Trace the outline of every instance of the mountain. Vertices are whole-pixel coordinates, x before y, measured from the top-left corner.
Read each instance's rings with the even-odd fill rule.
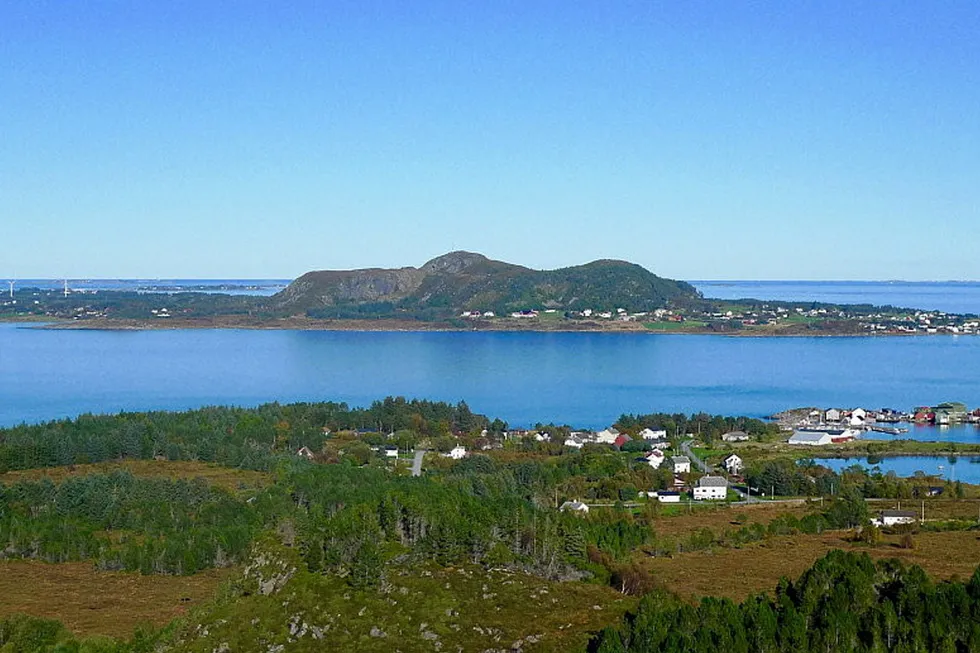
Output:
[[[375,268],[341,271],[315,271],[306,273],[270,299],[270,307],[277,312],[294,315],[303,313],[326,317],[353,317],[368,313],[412,314],[427,317],[448,316],[464,310],[493,311],[499,313],[528,309],[556,309],[564,311],[625,309],[629,311],[648,311],[699,297],[696,289],[688,283],[659,277],[638,265],[619,260],[599,260],[579,266],[549,270],[537,270],[491,259],[476,253],[457,251],[433,259],[419,268],[409,267],[394,269]]]

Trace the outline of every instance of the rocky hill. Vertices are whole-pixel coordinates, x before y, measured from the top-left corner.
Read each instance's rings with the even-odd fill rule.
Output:
[[[382,269],[378,268],[341,271],[317,271],[306,273],[270,299],[270,309],[287,314],[322,314],[349,317],[368,310],[377,314],[449,315],[464,310],[494,311],[499,314],[523,309],[556,309],[564,311],[625,309],[629,311],[648,311],[699,297],[695,288],[685,282],[662,278],[635,264],[614,260],[599,260],[583,265],[552,270],[537,270],[490,259],[480,254],[458,251],[438,257],[417,268]]]

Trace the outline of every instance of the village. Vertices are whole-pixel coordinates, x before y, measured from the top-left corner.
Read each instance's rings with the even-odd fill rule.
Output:
[[[700,504],[747,504],[776,501],[806,503],[806,498],[778,496],[774,487],[754,487],[744,476],[747,466],[746,453],[758,460],[759,451],[778,450],[784,456],[799,452],[793,459],[805,459],[809,449],[853,442],[871,431],[898,435],[907,430],[899,425],[905,423],[929,424],[939,427],[954,424],[980,424],[980,408],[970,411],[962,402],[945,402],[932,406],[921,406],[907,412],[890,409],[799,408],[774,415],[764,432],[733,429],[718,433],[684,432],[656,426],[579,430],[551,425],[529,429],[509,429],[499,432],[457,433],[434,442],[419,442],[417,446],[408,445],[394,433],[371,431],[332,434],[326,428],[323,435],[369,442],[373,457],[395,471],[409,469],[412,476],[422,476],[424,468],[444,468],[478,455],[530,456],[587,454],[612,455],[632,469],[650,469],[657,480],[653,487],[639,487],[631,494],[620,494],[612,499],[594,495],[569,496],[551,507],[560,511],[585,515],[596,509],[608,509],[618,505],[638,508],[652,503],[690,507]],[[871,521],[878,526],[888,526],[922,520],[922,515],[899,509],[877,510]],[[302,458],[323,462],[323,454],[304,447],[295,452]],[[934,483],[923,490],[929,497],[941,494],[944,488]]]
[[[782,328],[794,326],[815,326],[823,323],[856,327],[855,333],[871,335],[980,335],[980,321],[971,316],[958,315],[939,311],[879,310],[863,311],[853,307],[817,307],[811,308],[763,305],[751,308],[724,304],[711,309],[685,308],[667,308],[646,312],[631,312],[623,308],[613,310],[591,309],[564,311],[557,309],[526,309],[499,314],[491,310],[464,310],[457,317],[471,321],[489,321],[508,318],[524,322],[539,320],[545,321],[561,319],[573,321],[637,322],[656,330],[660,327],[671,326],[669,330],[694,331],[705,329],[724,332],[737,331],[768,333],[778,332]]]

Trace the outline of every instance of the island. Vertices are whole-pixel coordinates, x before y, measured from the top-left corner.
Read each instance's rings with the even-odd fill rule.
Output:
[[[0,320],[46,320],[49,328],[122,329],[223,328],[361,330],[609,331],[627,333],[707,334],[767,336],[979,334],[980,317],[886,306],[774,301],[751,299],[725,300],[706,298],[689,283],[658,276],[633,262],[603,259],[582,265],[552,270],[538,270],[491,259],[481,254],[459,251],[442,255],[418,267],[315,271],[306,273],[272,296],[260,296],[188,290],[69,290],[18,288],[0,302]]]

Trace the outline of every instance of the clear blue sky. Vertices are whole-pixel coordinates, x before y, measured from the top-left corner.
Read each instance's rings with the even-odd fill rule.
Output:
[[[980,266],[980,2],[805,2],[597,1],[390,2],[44,1],[0,0],[0,275],[26,277],[293,277],[311,269],[415,265],[452,249],[466,249],[534,267],[552,268],[604,257],[633,260],[664,276],[691,279],[979,279]]]

